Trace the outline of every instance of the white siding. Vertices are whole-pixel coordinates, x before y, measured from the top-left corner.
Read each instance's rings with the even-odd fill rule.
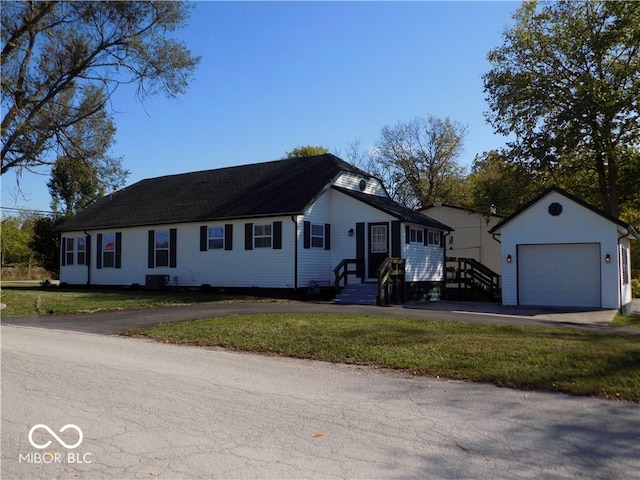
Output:
[[[298,287],[301,288],[310,286],[312,282],[324,286],[328,286],[333,284],[333,269],[336,265],[332,265],[332,251],[313,247],[306,249],[304,247],[304,221],[308,221],[314,224],[331,224],[331,249],[335,248],[333,241],[336,235],[335,228],[332,222],[331,213],[331,205],[328,193],[325,193],[312,204],[305,213],[305,215],[298,216],[298,273]]]
[[[395,218],[351,197],[332,189],[327,192],[331,214],[332,224],[331,275],[333,277],[333,270],[343,259],[350,258],[356,259],[356,223],[361,222],[365,224],[379,222],[391,222]],[[365,262],[367,261],[366,254],[369,250],[368,237],[365,230]],[[350,229],[354,230],[353,237],[348,234]],[[355,282],[355,276],[348,281]],[[389,228],[389,237],[392,229]],[[368,270],[365,265],[365,272]],[[388,243],[391,244],[391,238]]]
[[[199,286],[206,283],[214,286],[237,287],[294,288],[294,258],[292,254],[296,235],[294,224],[290,217],[276,217],[259,220],[250,220],[192,223],[161,225],[92,231],[91,283],[95,285],[130,285],[136,283],[144,286],[147,275],[170,275],[170,285],[189,286]],[[148,268],[148,230],[167,230],[171,228],[177,228],[177,268],[162,267]],[[260,248],[245,251],[244,236],[245,223],[270,223],[274,221],[282,221],[282,249]],[[122,232],[122,268],[96,268],[96,246],[98,233],[111,233]],[[223,225],[228,223],[233,225],[233,249],[200,251],[200,225]],[[61,281],[74,284],[79,277],[74,277],[70,268],[61,267]]]
[[[444,280],[444,255],[443,250],[440,246],[428,245],[417,243],[406,243],[406,229],[404,223],[401,229],[401,241],[403,249],[403,256],[406,260],[406,275],[405,279],[407,282],[426,281],[440,281]],[[423,230],[425,226],[408,224],[413,228]],[[431,230],[440,235],[441,230]]]
[[[87,279],[88,269],[87,265],[79,265],[75,264],[73,265],[69,265],[61,266],[60,271],[60,282],[75,285],[87,284]],[[65,232],[62,236],[62,238],[74,238],[85,237],[84,232],[80,231],[74,232]],[[93,251],[95,245],[91,244],[91,250]],[[61,255],[65,255],[65,252],[61,250]]]
[[[366,182],[366,187],[363,193],[386,197],[388,196],[380,181],[371,177],[365,177],[350,173],[345,172],[338,177],[333,185],[360,192],[360,181],[363,180]]]
[[[488,216],[459,208],[443,205],[426,208],[422,213],[455,229],[447,238],[447,256],[473,258],[497,273],[501,274],[501,246],[488,231],[499,223],[503,218],[493,215]]]
[[[517,245],[534,244],[595,243],[600,245],[601,281],[601,308],[618,308],[618,262],[611,261],[608,265],[604,259],[607,253],[614,259],[618,250],[617,229],[615,224],[557,192],[552,191],[501,228],[503,305],[517,305],[518,299],[517,264]],[[548,213],[548,206],[555,201],[563,206],[562,214],[554,217]],[[506,264],[506,258],[511,254],[512,264]]]

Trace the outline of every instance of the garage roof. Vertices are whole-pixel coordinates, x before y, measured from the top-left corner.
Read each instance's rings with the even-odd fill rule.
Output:
[[[489,232],[491,234],[500,234],[500,230],[507,224],[552,192],[556,192],[564,196],[615,224],[619,227],[625,229],[624,236],[634,239],[640,239],[640,234],[629,224],[620,220],[589,204],[583,200],[557,186],[552,186],[544,191],[535,198],[521,207],[515,212],[493,227]]]

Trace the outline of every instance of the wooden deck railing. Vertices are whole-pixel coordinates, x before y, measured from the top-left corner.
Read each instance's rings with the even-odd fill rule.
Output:
[[[406,263],[405,259],[399,258],[392,258],[390,257],[385,259],[377,271],[378,282],[377,287],[377,305],[387,305],[392,303],[401,304],[405,302],[405,267]]]
[[[346,287],[348,282],[348,275],[355,275],[359,277],[361,282],[364,282],[364,260],[360,259],[343,259],[334,270],[335,279],[334,286],[336,294],[340,293],[341,283],[343,283],[342,287]],[[353,269],[349,269],[350,266],[354,267]]]
[[[453,257],[446,257],[447,269],[447,284],[457,284],[460,295],[467,290],[477,287],[482,290],[494,300],[501,299],[501,276],[473,258]]]

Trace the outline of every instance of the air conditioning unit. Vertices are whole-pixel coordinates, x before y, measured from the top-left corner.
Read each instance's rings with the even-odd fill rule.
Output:
[[[166,288],[169,283],[169,275],[146,275],[145,280],[145,290],[162,290],[166,289]]]

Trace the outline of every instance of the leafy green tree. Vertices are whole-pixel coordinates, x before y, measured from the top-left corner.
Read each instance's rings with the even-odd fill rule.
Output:
[[[599,204],[609,215],[618,216],[620,212],[620,193],[617,185],[631,150],[637,152],[640,144],[640,27],[640,3],[597,1],[581,2],[563,1],[542,3],[526,1],[514,14],[515,25],[505,32],[503,45],[489,52],[488,58],[493,68],[483,76],[490,110],[486,117],[497,133],[515,135],[516,140],[509,143],[509,157],[527,164],[531,171],[547,172],[572,186],[571,191],[595,189]]]
[[[2,41],[1,63],[2,67],[2,142],[0,175],[12,170],[18,173],[44,165],[51,165],[59,157],[87,159],[81,155],[85,146],[73,130],[79,124],[104,113],[114,89],[123,84],[135,84],[140,99],[162,92],[172,98],[186,90],[190,78],[199,60],[181,43],[166,36],[186,23],[189,6],[183,2],[8,1],[3,3],[1,11]]]
[[[331,152],[324,146],[317,146],[307,145],[305,146],[298,146],[292,149],[291,151],[285,152],[285,158],[290,158],[307,157],[326,154]]]
[[[68,131],[70,148],[67,154],[58,157],[52,168],[50,180],[47,184],[52,198],[51,206],[54,212],[67,216],[74,214],[109,191],[113,191],[123,185],[129,172],[122,168],[120,159],[108,156],[108,150],[114,142],[115,126],[104,109],[95,114],[71,126]]]
[[[527,170],[526,166],[510,161],[503,151],[493,150],[476,156],[471,171],[466,180],[470,191],[470,200],[464,205],[472,209],[486,214],[493,213],[508,215],[514,212],[521,206],[532,199],[549,185],[543,175],[534,173]]]
[[[38,265],[48,271],[54,279],[58,279],[60,271],[60,250],[61,246],[59,233],[55,230],[66,218],[62,216],[43,216],[37,218],[33,226],[33,235],[29,243],[29,247],[33,252]]]
[[[2,266],[30,266],[34,261],[29,245],[32,236],[34,219],[32,215],[27,215],[23,214],[18,216],[12,216],[4,218],[1,222],[0,233],[2,240],[0,246],[1,250],[1,262]]]
[[[400,122],[393,126],[384,126],[376,150],[372,157],[372,173],[382,179],[393,199],[410,208],[420,208],[435,202],[454,202],[464,177],[464,170],[456,161],[462,152],[467,127],[448,118],[442,119],[430,116],[426,118],[416,118],[408,122]]]

